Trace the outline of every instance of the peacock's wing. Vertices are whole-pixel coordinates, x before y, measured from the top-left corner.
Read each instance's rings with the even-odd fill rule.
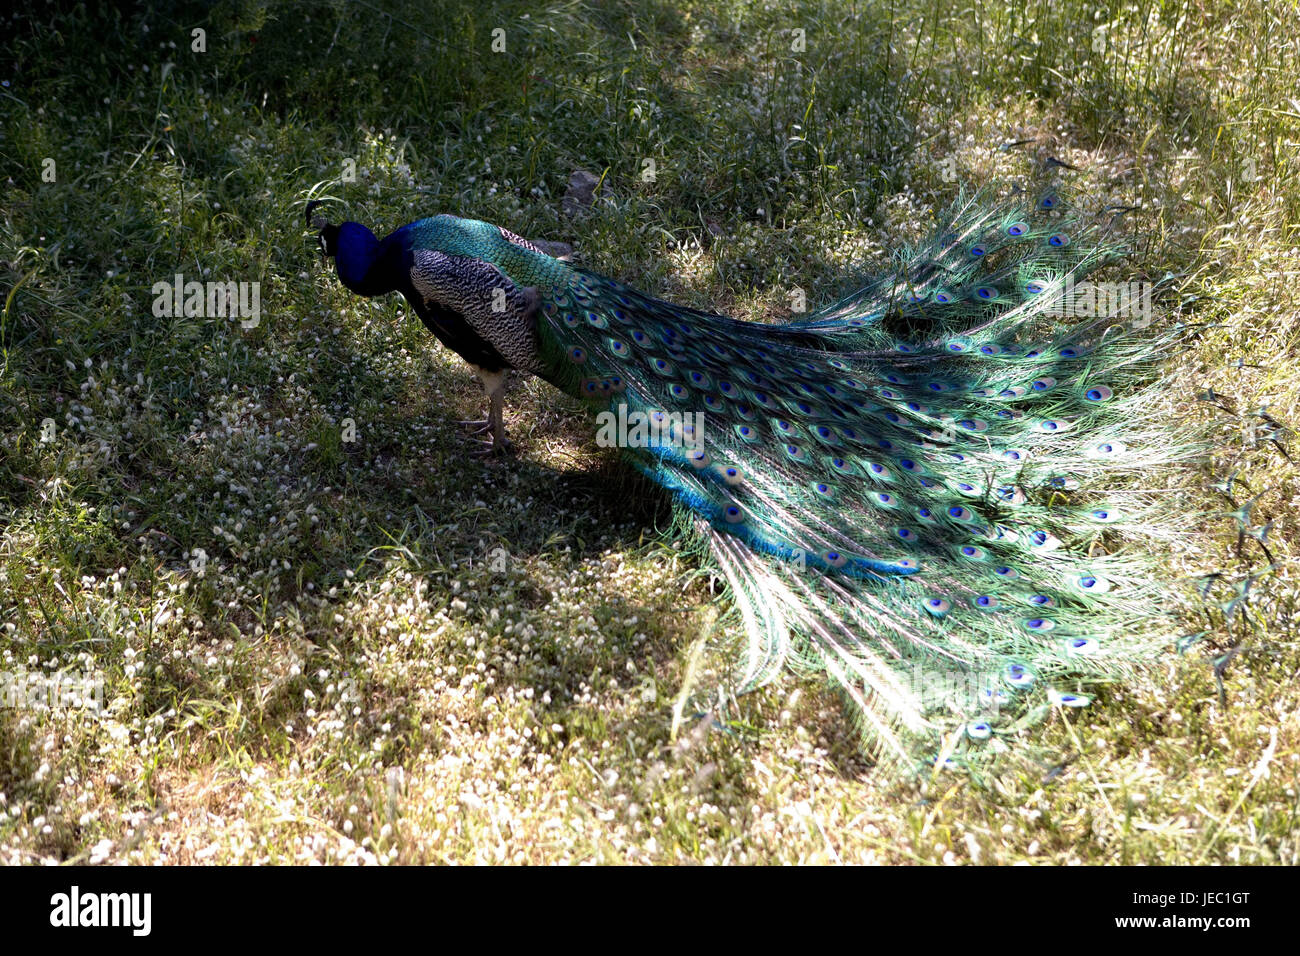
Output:
[[[823,671],[853,699],[875,746],[901,760],[911,752],[906,737],[938,727],[961,726],[971,746],[1044,704],[1083,705],[1082,684],[1115,677],[1145,658],[1163,637],[1159,586],[1150,581],[1152,537],[1175,535],[1165,519],[1175,507],[1155,493],[1132,490],[1099,496],[1102,473],[1142,472],[1185,459],[1196,449],[1165,421],[1153,420],[1151,370],[1176,336],[1141,331],[1151,315],[1148,289],[1084,284],[1084,276],[1119,252],[1104,218],[1088,221],[1064,214],[1056,191],[1025,201],[967,205],[935,241],[901,255],[893,271],[806,320],[780,325],[747,323],[673,306],[596,275],[579,272],[569,288],[543,298],[543,338],[564,351],[567,372],[558,381],[601,411],[599,438],[625,446],[638,468],[671,493],[693,519],[738,603],[746,637],[740,688],[756,687],[787,665]]]

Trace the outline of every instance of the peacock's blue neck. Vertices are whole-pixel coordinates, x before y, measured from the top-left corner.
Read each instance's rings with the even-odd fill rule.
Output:
[[[380,295],[398,289],[401,281],[400,265],[390,253],[390,240],[379,241],[368,228],[357,223],[345,222],[340,226],[336,259],[338,274],[344,285],[358,294],[368,296]]]

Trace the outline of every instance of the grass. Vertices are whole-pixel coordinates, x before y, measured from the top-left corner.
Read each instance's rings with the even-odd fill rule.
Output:
[[[1007,0],[960,10],[937,2],[584,2],[411,5],[343,2],[142,4],[130,10],[19,3],[2,19],[0,172],[6,180],[0,235],[0,671],[89,673],[102,681],[104,708],[0,708],[0,860],[7,862],[472,862],[1297,863],[1298,750],[1294,467],[1267,441],[1247,450],[1233,501],[1198,490],[1204,508],[1229,511],[1251,496],[1276,564],[1228,614],[1221,609],[1268,560],[1228,519],[1195,530],[1166,573],[1224,572],[1201,615],[1206,638],[1088,710],[1035,731],[1055,761],[1011,767],[981,784],[950,775],[900,782],[863,760],[835,696],[790,679],[746,698],[732,733],[689,725],[674,738],[671,709],[694,643],[726,608],[660,531],[669,517],[659,498],[595,443],[578,407],[535,380],[513,387],[506,416],[522,455],[508,466],[469,463],[455,421],[481,412],[478,385],[394,300],[360,301],[323,270],[300,223],[308,196],[331,195],[378,232],[444,210],[573,244],[584,264],[670,299],[756,318],[785,315],[795,285],[821,305],[849,268],[924,232],[962,182],[1012,181],[1048,155],[1081,167],[1082,186],[1140,202],[1148,245],[1133,263],[1146,276],[1176,275],[1182,319],[1209,324],[1174,370],[1169,411],[1205,388],[1295,422],[1300,219],[1300,17],[1285,4]],[[152,315],[152,285],[174,275],[261,283],[261,323]],[[611,195],[583,219],[560,215],[567,176],[580,167],[604,176]]]

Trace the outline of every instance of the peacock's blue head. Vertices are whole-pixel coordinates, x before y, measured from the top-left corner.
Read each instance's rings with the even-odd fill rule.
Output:
[[[359,294],[374,295],[389,291],[396,287],[393,276],[384,275],[385,269],[381,262],[383,245],[366,226],[348,221],[337,225],[319,220],[312,224],[319,227],[318,244],[323,257],[334,259],[339,278],[346,287]]]
[[[371,272],[380,251],[380,242],[368,228],[358,223],[349,221],[336,226],[328,224],[321,230],[320,239],[325,255],[334,257],[339,277],[344,285],[358,292],[362,292],[362,287],[372,283],[374,278]]]

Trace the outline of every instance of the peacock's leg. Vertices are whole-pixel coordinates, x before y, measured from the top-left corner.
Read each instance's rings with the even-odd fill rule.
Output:
[[[488,418],[481,422],[466,422],[462,423],[480,426],[473,430],[473,434],[491,431],[491,443],[484,442],[484,447],[475,451],[475,455],[501,454],[513,451],[513,445],[506,437],[503,420],[504,398],[505,386],[507,374],[506,370],[490,371],[475,365],[475,372],[483,383],[489,402]]]

